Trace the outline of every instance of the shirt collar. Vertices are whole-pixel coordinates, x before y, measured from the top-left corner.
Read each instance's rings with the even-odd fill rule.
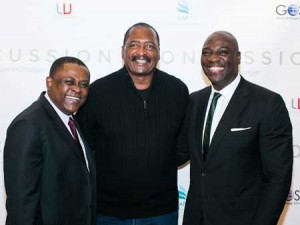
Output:
[[[216,92],[220,92],[219,93],[226,98],[230,99],[231,98],[239,83],[241,79],[241,77],[239,73],[234,80],[228,85],[222,89],[223,90],[218,91],[213,88],[213,86],[210,87],[212,87],[212,91],[211,95],[212,94]]]
[[[45,98],[47,99],[58,115],[64,123],[64,124],[68,124],[69,119],[71,116],[72,115],[67,115],[60,110],[52,101],[49,96],[47,92],[45,94]]]

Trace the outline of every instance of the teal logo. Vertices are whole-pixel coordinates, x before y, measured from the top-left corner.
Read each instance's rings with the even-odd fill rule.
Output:
[[[179,208],[184,208],[187,196],[187,192],[184,187],[180,186],[178,187],[179,199]]]
[[[188,2],[184,0],[180,0],[177,5],[178,18],[180,20],[187,20],[189,16],[190,12],[189,11],[189,7]]]

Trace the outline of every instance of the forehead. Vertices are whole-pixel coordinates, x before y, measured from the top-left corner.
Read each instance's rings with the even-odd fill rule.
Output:
[[[89,79],[89,73],[86,67],[79,65],[75,63],[65,63],[59,68],[55,74],[56,76],[61,77],[71,77],[83,79]]]
[[[235,43],[234,39],[230,36],[226,34],[220,33],[215,33],[217,34],[213,34],[208,37],[203,46],[203,48],[218,47],[223,48],[221,47],[233,49],[237,49],[236,43]]]
[[[133,27],[129,32],[129,34],[126,42],[135,41],[149,41],[157,43],[157,38],[155,32],[155,31],[150,28],[146,27],[138,26],[137,27]]]

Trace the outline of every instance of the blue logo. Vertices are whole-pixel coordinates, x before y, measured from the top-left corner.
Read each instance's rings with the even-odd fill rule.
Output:
[[[180,0],[178,3],[177,8],[176,6],[178,13],[179,11],[179,14],[178,19],[183,20],[189,19],[188,18],[188,17],[190,13],[189,14],[189,9],[188,2],[184,0]]]
[[[288,195],[286,200],[286,204],[292,205],[290,204],[296,205],[300,205],[300,190],[298,189],[294,190],[290,190],[289,194]]]
[[[276,6],[276,14],[281,17],[284,16],[289,16],[286,18],[292,18],[296,19],[299,18],[295,16],[300,16],[299,10],[300,12],[300,6],[293,4],[289,5],[285,5],[281,4],[281,5]]]
[[[293,5],[288,6],[288,12],[291,16],[295,16],[298,15],[298,6],[293,4]]]
[[[294,194],[292,190],[291,189],[286,200],[287,201],[292,201],[294,198]]]

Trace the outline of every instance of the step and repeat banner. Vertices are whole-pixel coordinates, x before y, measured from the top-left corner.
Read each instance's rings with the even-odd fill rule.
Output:
[[[284,98],[293,124],[294,146],[294,169],[292,186],[279,225],[299,225],[300,217],[300,109],[300,0],[254,0],[250,1],[242,0],[163,0],[144,1],[140,0],[106,0],[43,0],[9,0],[1,2],[0,11],[0,96],[1,100],[0,121],[0,166],[3,167],[3,150],[7,127],[15,116],[34,101],[45,88],[45,80],[51,64],[56,58],[66,55],[74,56],[83,60],[90,69],[92,81],[108,74],[120,68],[123,64],[121,57],[121,48],[125,31],[133,24],[139,22],[147,22],[156,28],[161,38],[161,59],[158,68],[178,77],[186,83],[191,92],[201,89],[209,84],[203,74],[200,64],[200,56],[202,45],[207,36],[216,30],[226,30],[235,35],[238,41],[242,55],[240,72],[246,79],[280,93]],[[189,165],[179,171],[179,179],[178,183],[180,211],[180,225],[182,219],[189,182]],[[0,173],[0,225],[5,224],[5,191],[3,181],[3,169]]]

